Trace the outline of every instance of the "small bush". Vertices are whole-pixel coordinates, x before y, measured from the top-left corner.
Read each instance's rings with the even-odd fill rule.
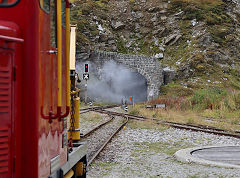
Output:
[[[220,101],[225,97],[227,93],[226,91],[222,89],[215,88],[213,89],[203,89],[195,91],[193,96],[192,99],[192,104],[194,108],[199,109],[219,109],[220,107]]]
[[[137,115],[140,113],[139,110],[135,109],[134,109],[128,114]]]
[[[224,99],[224,104],[227,109],[230,110],[234,111],[240,109],[240,92],[238,91],[229,91],[229,92],[228,96]]]
[[[163,96],[157,99],[153,100],[148,103],[153,104],[165,104],[167,108],[167,109],[171,109],[172,108],[178,110],[185,110],[191,108],[191,103],[187,97],[179,97],[168,95],[164,96]]]

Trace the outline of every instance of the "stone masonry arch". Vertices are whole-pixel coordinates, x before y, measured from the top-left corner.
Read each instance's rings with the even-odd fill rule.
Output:
[[[88,59],[99,67],[97,68],[101,68],[101,66],[103,66],[106,61],[108,61],[112,60],[119,64],[125,65],[128,68],[133,71],[136,71],[144,77],[147,81],[147,92],[148,100],[152,99],[153,98],[157,98],[159,95],[159,89],[160,87],[163,83],[163,70],[160,63],[157,59],[153,57],[139,56],[135,55],[121,54],[114,52],[93,51],[92,51],[90,55],[90,59]]]

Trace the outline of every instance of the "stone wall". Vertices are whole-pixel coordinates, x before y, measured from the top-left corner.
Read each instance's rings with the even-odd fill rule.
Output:
[[[106,61],[108,61],[112,60],[119,64],[125,65],[128,68],[133,71],[137,72],[147,79],[147,92],[148,100],[153,98],[157,98],[159,95],[159,89],[160,87],[163,83],[163,70],[160,63],[156,58],[152,57],[141,56],[133,55],[121,54],[114,52],[93,51],[92,51],[90,55],[89,59],[93,62],[99,67],[97,68],[101,68]]]

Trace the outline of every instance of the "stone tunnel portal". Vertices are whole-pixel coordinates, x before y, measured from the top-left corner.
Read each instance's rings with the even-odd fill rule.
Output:
[[[124,86],[122,91],[124,96],[129,97],[129,96],[133,96],[135,102],[142,102],[147,101],[147,89],[148,89],[147,85],[147,81],[142,75],[137,72],[131,72],[131,75],[126,77],[123,82],[122,85]]]
[[[100,68],[102,68],[107,61],[113,61],[117,63],[117,64],[121,64],[123,65],[132,71],[137,71],[139,75],[143,76],[147,81],[147,100],[150,100],[158,97],[159,95],[159,91],[160,87],[163,83],[163,71],[162,67],[160,63],[157,59],[153,57],[124,54],[117,53],[113,52],[97,51],[91,51],[89,58],[90,61]],[[144,96],[145,98],[145,93]]]

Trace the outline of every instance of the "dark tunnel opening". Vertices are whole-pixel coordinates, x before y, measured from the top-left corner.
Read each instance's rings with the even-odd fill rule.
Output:
[[[89,68],[93,70],[90,71],[90,78],[87,83],[87,89],[88,101],[95,101],[99,103],[121,103],[122,99],[127,100],[129,99],[129,96],[133,96],[134,102],[143,102],[147,100],[147,82],[146,78],[139,73],[131,70],[124,66],[113,61],[109,61],[104,63],[104,65],[97,69],[97,66],[93,63],[89,62]],[[84,87],[85,81],[83,81],[82,84],[83,91],[84,91]],[[78,64],[81,69],[84,64]],[[83,99],[84,97],[84,92],[81,93]],[[81,70],[78,70],[81,76]]]
[[[132,72],[130,76],[126,76],[125,81],[121,84],[124,86],[122,92],[126,97],[133,96],[135,102],[143,102],[147,100],[147,80],[140,74],[136,72]]]

